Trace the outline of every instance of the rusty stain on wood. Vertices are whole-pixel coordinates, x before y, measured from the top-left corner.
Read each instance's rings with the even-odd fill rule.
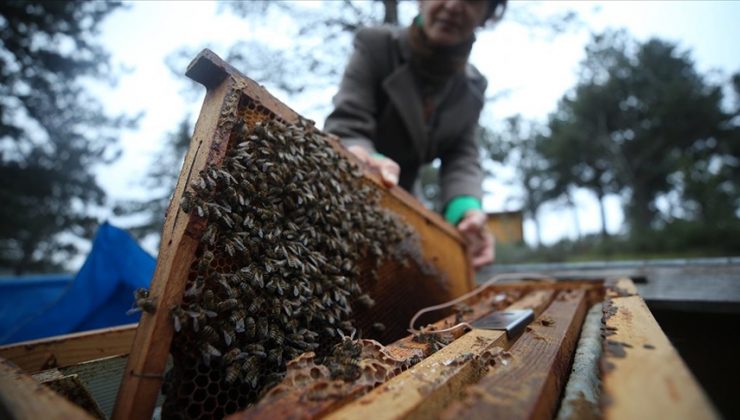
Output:
[[[367,386],[363,384],[353,384],[346,386],[343,392],[321,399],[309,398],[313,388],[319,384],[308,384],[303,387],[295,387],[288,392],[278,394],[270,393],[256,405],[242,412],[234,414],[230,419],[249,419],[298,418],[313,418],[327,414],[350,402],[359,395],[367,391]],[[489,291],[485,292],[477,299],[475,304],[470,304],[470,311],[461,315],[462,319],[469,322],[487,314],[494,310],[500,310],[509,305],[523,294],[513,289],[506,294],[493,293]],[[386,350],[398,360],[409,361],[429,356],[433,351],[430,344],[414,340],[414,336],[407,336],[387,346]],[[454,314],[442,319],[431,325],[429,329],[438,330],[450,327],[458,322],[458,315]],[[461,328],[449,332],[450,338],[454,339],[458,338],[464,334],[465,330]],[[535,300],[530,295],[529,300],[524,300],[519,303],[525,305]]]
[[[638,295],[631,281],[624,279],[609,285],[605,305],[604,328],[609,330],[604,339],[604,354],[602,358],[602,410],[604,419],[662,418],[720,418],[718,414],[650,312],[642,298]]]
[[[490,358],[510,344],[504,331],[474,329],[406,371],[388,381],[359,399],[328,415],[329,419],[383,418],[381,419],[402,418],[427,418],[437,412],[459,395],[465,385],[475,382],[485,373]],[[532,309],[539,315],[552,300],[553,292],[548,290],[532,292],[506,309]],[[458,359],[460,363],[452,363]]]
[[[452,405],[442,414],[442,418],[450,419],[467,418],[510,418],[525,419],[551,418],[556,410],[562,388],[566,382],[572,356],[586,311],[586,299],[583,289],[572,291],[560,291],[559,295],[547,309],[509,349],[510,357],[501,363],[496,363],[489,373],[476,384],[465,390],[465,400]]]

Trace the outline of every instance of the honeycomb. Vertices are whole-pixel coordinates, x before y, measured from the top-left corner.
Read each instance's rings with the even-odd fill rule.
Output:
[[[360,371],[343,372],[336,361],[336,345],[352,341],[345,338],[371,334],[356,328],[353,314],[374,305],[374,299],[362,291],[361,284],[371,284],[382,260],[404,265],[418,253],[418,238],[412,230],[378,205],[379,195],[363,178],[361,169],[338,153],[326,138],[306,120],[288,125],[247,97],[242,97],[223,162],[207,164],[183,195],[180,205],[202,229],[181,304],[170,311],[175,333],[171,349],[173,367],[167,372],[162,391],[166,399],[161,410],[164,418],[220,418],[255,403],[269,389],[283,380],[287,362],[309,351],[333,376],[354,377]],[[354,363],[340,365],[352,369]],[[383,325],[373,327],[382,332]]]
[[[341,397],[357,392],[358,386],[369,390],[395,376],[416,362],[416,358],[397,359],[384,347],[376,341],[363,339],[353,340],[346,336],[335,345],[331,353],[320,363],[313,352],[305,353],[288,363],[286,375],[282,382],[270,390],[256,407],[272,404],[286,394],[301,389],[308,400],[320,400]]]

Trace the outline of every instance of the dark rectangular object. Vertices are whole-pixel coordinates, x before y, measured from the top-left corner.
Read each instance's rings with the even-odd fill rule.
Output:
[[[474,328],[494,330],[501,330],[506,331],[508,337],[512,337],[518,335],[534,318],[534,312],[530,309],[518,310],[496,311],[471,323]]]

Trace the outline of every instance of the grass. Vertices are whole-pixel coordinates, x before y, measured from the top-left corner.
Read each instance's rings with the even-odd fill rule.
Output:
[[[676,221],[659,229],[643,232],[639,235],[622,235],[603,238],[598,235],[590,235],[577,240],[564,240],[551,245],[532,248],[522,244],[518,245],[498,244],[497,249],[496,263],[540,263],[666,259],[707,258],[740,255],[740,220],[712,226],[700,225],[694,222]]]

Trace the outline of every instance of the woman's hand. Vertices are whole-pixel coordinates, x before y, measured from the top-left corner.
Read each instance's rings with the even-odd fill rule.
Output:
[[[495,255],[495,240],[491,232],[487,229],[486,222],[486,215],[480,210],[468,210],[465,214],[462,220],[457,224],[457,228],[465,240],[468,247],[468,252],[470,256],[474,269],[478,269],[483,266],[493,262]]]
[[[358,145],[348,146],[347,150],[357,157],[362,162],[368,166],[373,171],[379,173],[384,185],[387,187],[391,187],[398,184],[400,169],[399,165],[394,161],[388,158],[381,156],[373,156],[364,148]]]

